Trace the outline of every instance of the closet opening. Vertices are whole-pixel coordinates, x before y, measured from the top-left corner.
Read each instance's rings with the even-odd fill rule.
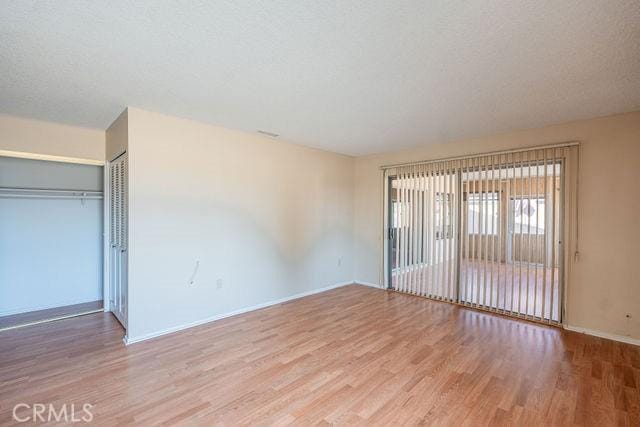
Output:
[[[0,155],[0,330],[8,329],[85,314],[104,311],[103,275],[103,166],[96,162],[85,164]]]

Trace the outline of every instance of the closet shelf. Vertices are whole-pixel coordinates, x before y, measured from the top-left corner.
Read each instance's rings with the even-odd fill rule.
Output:
[[[0,187],[0,198],[23,198],[46,199],[67,199],[90,200],[96,200],[103,199],[103,191],[75,190],[49,189],[12,188],[10,187]]]

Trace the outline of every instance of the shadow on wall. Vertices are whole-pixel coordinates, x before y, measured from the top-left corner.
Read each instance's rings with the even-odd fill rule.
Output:
[[[166,199],[154,198],[139,199],[149,210],[163,213],[146,217],[143,222],[131,227],[131,242],[145,241],[145,248],[131,246],[131,251],[136,253],[136,264],[131,270],[131,291],[137,307],[143,307],[144,326],[136,327],[136,313],[130,313],[132,333],[136,336],[196,321],[205,318],[351,280],[353,275],[351,248],[352,236],[350,227],[338,224],[304,228],[302,222],[292,225],[283,220],[275,227],[267,225],[260,215],[248,215],[244,209],[239,209],[193,198],[184,198],[173,203],[174,209],[161,211],[161,207],[166,206]],[[286,215],[293,217],[297,209],[284,205],[282,209],[291,209]],[[199,264],[192,286],[188,282],[195,270],[196,260]],[[135,292],[141,288],[153,287],[153,292]],[[324,222],[320,213],[310,223]]]

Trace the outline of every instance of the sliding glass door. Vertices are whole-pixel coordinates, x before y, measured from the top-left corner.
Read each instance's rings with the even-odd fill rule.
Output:
[[[387,267],[389,287],[399,291],[550,323],[560,323],[562,315],[563,245],[565,164],[573,146],[483,156],[397,167],[387,173],[388,226]]]
[[[389,210],[390,226],[389,230],[391,254],[389,261],[390,282],[393,288],[405,292],[440,299],[455,300],[457,296],[457,254],[456,213],[458,201],[458,176],[453,169],[444,167],[423,173],[412,171],[390,178],[389,185],[390,203]]]

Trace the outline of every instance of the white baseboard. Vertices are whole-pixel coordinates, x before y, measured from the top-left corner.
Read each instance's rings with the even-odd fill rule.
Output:
[[[165,329],[160,331],[154,332],[140,336],[129,338],[126,334],[123,339],[124,343],[128,345],[157,337],[179,331],[214,321],[237,315],[260,309],[312,295],[324,292],[341,287],[354,284],[354,281],[346,281],[325,287],[293,295],[275,300],[270,301],[256,305],[243,308],[230,312],[206,318],[193,322]]]
[[[374,283],[357,280],[353,283],[365,286],[374,287],[372,288],[383,289],[381,288],[383,287],[378,284],[374,284]]]
[[[640,346],[640,339],[631,338],[631,337],[613,334],[608,333],[589,329],[575,326],[568,325],[564,325],[564,329],[576,332],[616,341],[634,345]]]

